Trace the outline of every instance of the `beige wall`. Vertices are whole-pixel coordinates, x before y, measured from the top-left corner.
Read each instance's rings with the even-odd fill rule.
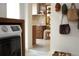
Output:
[[[32,18],[32,25],[43,26],[45,25],[45,16],[43,15],[33,15]]]

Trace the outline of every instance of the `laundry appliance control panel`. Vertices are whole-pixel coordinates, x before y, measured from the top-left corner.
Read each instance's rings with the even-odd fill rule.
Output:
[[[12,36],[21,35],[22,30],[21,29],[20,25],[0,25],[0,37]]]

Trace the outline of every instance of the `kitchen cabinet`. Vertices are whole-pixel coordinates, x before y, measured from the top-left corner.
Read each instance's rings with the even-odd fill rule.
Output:
[[[36,38],[39,39],[43,39],[43,27],[41,26],[36,26]]]
[[[33,34],[34,38],[39,39],[43,39],[44,30],[46,29],[46,26],[33,26],[32,29]]]
[[[43,39],[44,30],[46,29],[46,26],[36,26],[36,39]]]
[[[32,15],[37,15],[39,10],[39,7],[37,3],[33,3],[32,6]]]
[[[32,45],[35,46],[36,44],[36,26],[32,26]]]
[[[38,16],[42,16],[42,14],[45,18],[45,22],[47,26],[50,26],[50,20],[51,8],[51,4],[42,3],[38,3],[37,5],[37,3],[33,3],[32,6],[32,15],[36,16],[36,17]]]
[[[33,37],[32,43],[34,47],[36,44],[36,39],[43,39],[44,30],[46,29],[46,26],[32,26],[32,39]]]
[[[45,15],[46,9],[45,3],[33,3],[32,6],[32,15]]]

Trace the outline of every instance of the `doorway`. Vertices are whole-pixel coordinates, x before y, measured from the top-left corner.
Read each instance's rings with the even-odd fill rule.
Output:
[[[44,55],[48,55],[48,53],[50,50],[50,20],[51,8],[51,4],[45,3],[33,3],[32,6],[32,40],[33,38],[32,43],[33,48],[31,49],[32,53],[34,51],[37,53],[35,54],[33,55],[42,55],[40,56]]]

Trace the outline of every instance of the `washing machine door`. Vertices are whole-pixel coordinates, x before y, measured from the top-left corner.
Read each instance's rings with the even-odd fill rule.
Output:
[[[21,56],[21,52],[20,41],[20,36],[11,36],[13,37],[0,38],[0,56]]]

